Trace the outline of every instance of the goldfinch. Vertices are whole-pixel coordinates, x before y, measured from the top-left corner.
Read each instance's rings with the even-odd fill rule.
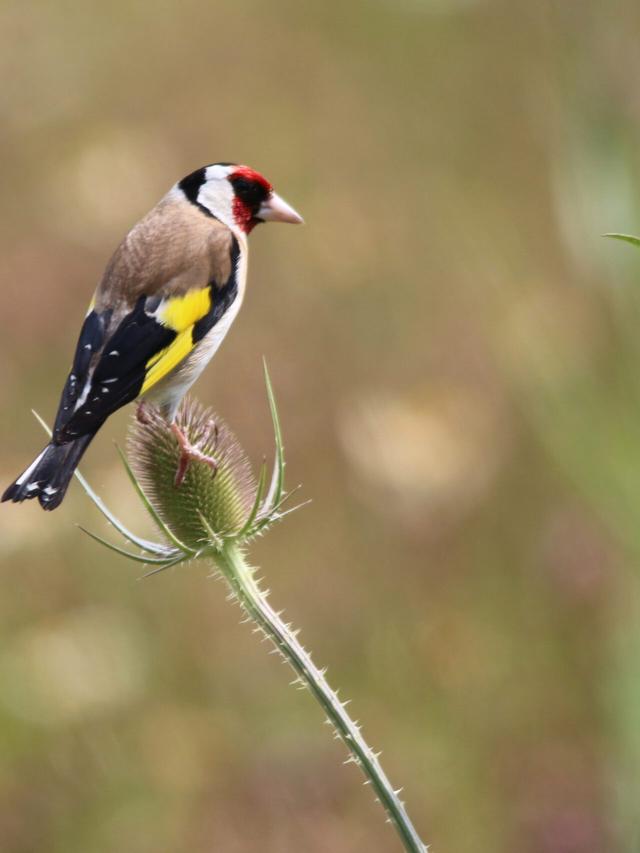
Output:
[[[75,468],[96,433],[113,412],[135,399],[147,401],[172,423],[181,400],[217,350],[241,307],[247,278],[248,235],[257,223],[268,221],[302,223],[300,215],[274,192],[270,182],[248,166],[219,163],[200,168],[177,183],[146,216],[133,227],[111,257],[82,326],[73,363],[61,396],[51,442],[4,493],[1,500],[17,502],[35,498],[48,511],[60,506]],[[176,482],[177,486],[190,458],[202,458],[202,454],[173,426],[183,454]]]

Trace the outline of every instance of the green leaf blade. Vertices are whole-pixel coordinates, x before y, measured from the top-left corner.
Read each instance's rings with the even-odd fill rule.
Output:
[[[625,242],[640,248],[640,237],[635,236],[621,233],[612,232],[602,235],[605,237]]]

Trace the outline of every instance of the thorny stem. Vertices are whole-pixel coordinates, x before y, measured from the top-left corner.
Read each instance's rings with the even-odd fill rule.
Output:
[[[272,641],[294,670],[299,680],[309,688],[322,707],[332,725],[350,752],[352,760],[361,768],[400,836],[405,850],[411,853],[426,853],[427,847],[420,839],[400,800],[392,787],[375,754],[364,739],[357,723],[353,721],[335,692],[328,683],[323,672],[315,666],[309,654],[298,640],[296,634],[269,605],[266,595],[259,587],[252,568],[248,565],[240,548],[234,543],[228,543],[215,553],[216,562],[242,607],[256,624]]]

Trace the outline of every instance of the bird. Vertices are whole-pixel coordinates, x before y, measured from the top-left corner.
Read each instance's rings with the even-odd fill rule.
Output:
[[[176,183],[154,208],[132,227],[109,260],[84,318],[71,367],[61,395],[50,442],[20,476],[3,492],[2,501],[20,502],[36,498],[44,510],[53,510],[61,504],[72,476],[89,444],[110,415],[136,399],[140,421],[145,419],[145,406],[151,407],[171,424],[182,454],[175,481],[178,487],[191,459],[208,461],[215,475],[215,459],[203,456],[174,422],[180,402],[215,353],[241,308],[246,288],[249,233],[261,222],[303,223],[302,217],[274,191],[272,185],[262,174],[245,165],[223,162],[200,167]]]

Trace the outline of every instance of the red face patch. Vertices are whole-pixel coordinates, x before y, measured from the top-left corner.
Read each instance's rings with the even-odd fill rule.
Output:
[[[244,232],[248,234],[258,222],[257,215],[260,207],[272,193],[272,186],[261,174],[246,166],[238,166],[228,178],[234,189],[233,211],[234,219]]]

